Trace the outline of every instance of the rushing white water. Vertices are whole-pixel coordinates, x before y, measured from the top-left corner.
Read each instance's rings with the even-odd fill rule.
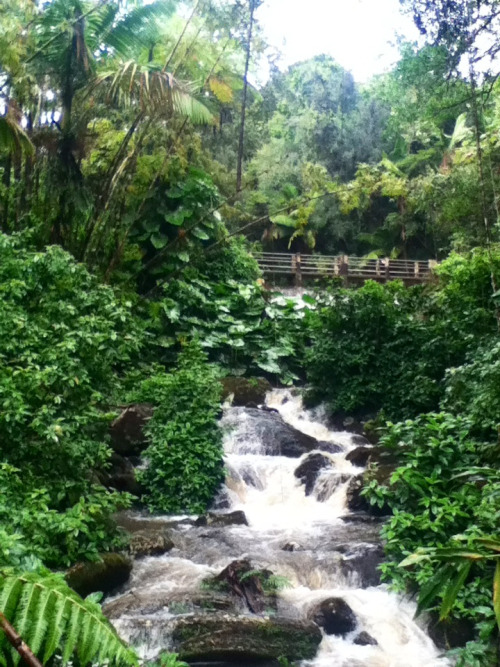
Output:
[[[358,629],[344,637],[325,635],[316,658],[303,666],[311,667],[444,667],[452,664],[440,655],[433,643],[414,619],[415,607],[413,603],[390,592],[383,586],[366,586],[362,573],[371,552],[378,549],[378,524],[347,522],[346,490],[350,476],[362,472],[345,459],[347,453],[356,447],[352,434],[331,431],[326,425],[321,413],[303,410],[300,395],[287,390],[275,390],[268,396],[267,407],[278,411],[285,422],[321,442],[341,446],[341,451],[326,454],[332,466],[322,471],[310,495],[306,497],[304,485],[293,475],[301,460],[269,453],[268,432],[260,428],[254,412],[240,408],[226,408],[222,423],[226,429],[225,442],[226,464],[228,471],[225,494],[230,504],[228,511],[243,510],[250,525],[230,526],[208,533],[190,524],[177,524],[174,537],[175,549],[164,556],[138,561],[134,567],[131,584],[120,600],[131,594],[137,599],[129,611],[125,608],[114,622],[125,638],[142,642],[151,655],[157,642],[168,643],[163,622],[171,618],[177,600],[179,605],[198,591],[203,578],[217,573],[235,559],[248,558],[259,568],[267,568],[289,580],[293,586],[280,593],[278,615],[306,619],[317,603],[332,597],[344,599],[358,618]],[[354,638],[362,630],[369,633],[378,645],[361,646],[354,643]]]

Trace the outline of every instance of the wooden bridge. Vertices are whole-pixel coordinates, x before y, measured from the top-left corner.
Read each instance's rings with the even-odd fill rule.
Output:
[[[313,279],[339,277],[347,284],[351,283],[355,284],[369,280],[384,282],[395,280],[403,280],[407,285],[424,283],[429,280],[437,263],[433,260],[409,260],[384,258],[372,259],[341,255],[337,256],[312,255],[277,253],[253,253],[264,276],[270,278],[281,276],[288,276],[293,278],[296,285],[300,286],[305,279]]]

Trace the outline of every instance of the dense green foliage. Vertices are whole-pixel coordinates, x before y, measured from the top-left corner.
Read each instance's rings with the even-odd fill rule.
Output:
[[[160,512],[202,512],[209,506],[224,476],[219,425],[221,375],[262,376],[285,385],[306,380],[311,402],[326,402],[331,416],[369,418],[382,428],[381,444],[398,462],[388,485],[369,481],[366,496],[394,512],[383,528],[388,557],[383,576],[399,588],[419,592],[421,608],[440,607],[441,616],[471,620],[477,638],[459,658],[468,667],[498,664],[490,648],[498,638],[490,589],[499,530],[498,428],[500,421],[499,281],[500,99],[497,66],[498,0],[401,0],[427,41],[424,45],[401,44],[401,58],[392,71],[362,86],[326,54],[273,73],[260,90],[248,85],[247,65],[257,73],[266,48],[255,10],[258,0],[205,2],[94,0],[3,0],[0,13],[0,570],[12,573],[43,565],[57,569],[124,545],[112,519],[113,512],[134,502]],[[431,284],[414,288],[368,283],[356,290],[334,285],[329,293],[306,298],[307,309],[267,290],[249,248],[442,260]],[[154,404],[140,479],[145,491],[141,500],[102,485],[111,461],[109,426],[121,406],[133,400]],[[42,650],[43,613],[37,626],[25,627],[36,651]],[[96,657],[84,635],[79,657]],[[73,653],[76,621],[72,620],[66,654]],[[244,173],[241,187],[235,188],[241,159]],[[15,614],[29,613],[23,601]]]
[[[220,406],[221,387],[214,369],[207,366],[205,357],[197,346],[185,348],[179,356],[177,368],[171,374],[157,373],[144,381],[134,396],[135,400],[151,402],[157,409],[147,428],[151,443],[145,453],[147,467],[139,474],[147,492],[146,501],[151,510],[174,513],[185,512],[200,513],[207,509],[223,480],[222,451],[222,435],[217,423]]]
[[[490,271],[500,276],[500,256],[495,254],[492,267],[488,253],[476,251],[466,257],[453,255],[439,266],[437,285],[407,289],[401,284],[394,283],[384,286],[371,282],[357,290],[335,290],[312,319],[311,330],[312,344],[306,355],[306,366],[312,387],[310,393],[315,398],[328,401],[332,412],[363,415],[381,411],[390,419],[406,418],[437,408],[443,395],[446,370],[464,363],[468,351],[475,351],[481,339],[495,332],[496,325]],[[458,376],[455,389],[449,388],[459,398]]]

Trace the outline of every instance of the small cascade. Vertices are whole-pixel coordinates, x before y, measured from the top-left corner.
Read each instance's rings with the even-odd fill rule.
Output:
[[[349,482],[363,471],[345,457],[357,447],[356,435],[331,431],[321,410],[305,411],[299,392],[281,389],[270,392],[262,409],[226,407],[221,423],[225,431],[226,484],[215,504],[221,516],[235,512],[249,524],[200,526],[193,517],[162,518],[176,547],[166,555],[137,560],[128,587],[106,605],[106,611],[123,637],[141,646],[143,654],[148,658],[156,656],[160,650],[172,648],[172,627],[194,616],[212,621],[239,613],[249,624],[255,618],[241,601],[228,611],[225,599],[216,593],[208,595],[203,583],[207,578],[216,576],[231,563],[245,559],[255,568],[286,578],[291,587],[279,591],[275,609],[262,612],[290,622],[311,622],[321,605],[333,599],[346,604],[353,619],[351,627],[341,634],[323,634],[316,657],[302,662],[303,667],[445,667],[452,664],[443,657],[425,632],[414,620],[415,605],[380,585],[377,568],[383,555],[379,535],[380,523],[372,518],[350,512],[347,501]]]

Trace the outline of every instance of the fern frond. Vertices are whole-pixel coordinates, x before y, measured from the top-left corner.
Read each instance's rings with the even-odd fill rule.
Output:
[[[115,630],[102,613],[99,605],[91,600],[84,600],[68,587],[61,577],[53,574],[42,574],[29,573],[21,575],[0,575],[0,610],[26,643],[45,665],[57,651],[62,653],[62,659],[64,666],[77,654],[81,664],[90,664],[97,661],[120,667],[128,667],[138,665],[137,655],[118,636]],[[19,661],[19,655],[6,647],[3,634],[0,638],[0,664],[4,664],[7,651],[11,651],[11,659],[16,665]]]

